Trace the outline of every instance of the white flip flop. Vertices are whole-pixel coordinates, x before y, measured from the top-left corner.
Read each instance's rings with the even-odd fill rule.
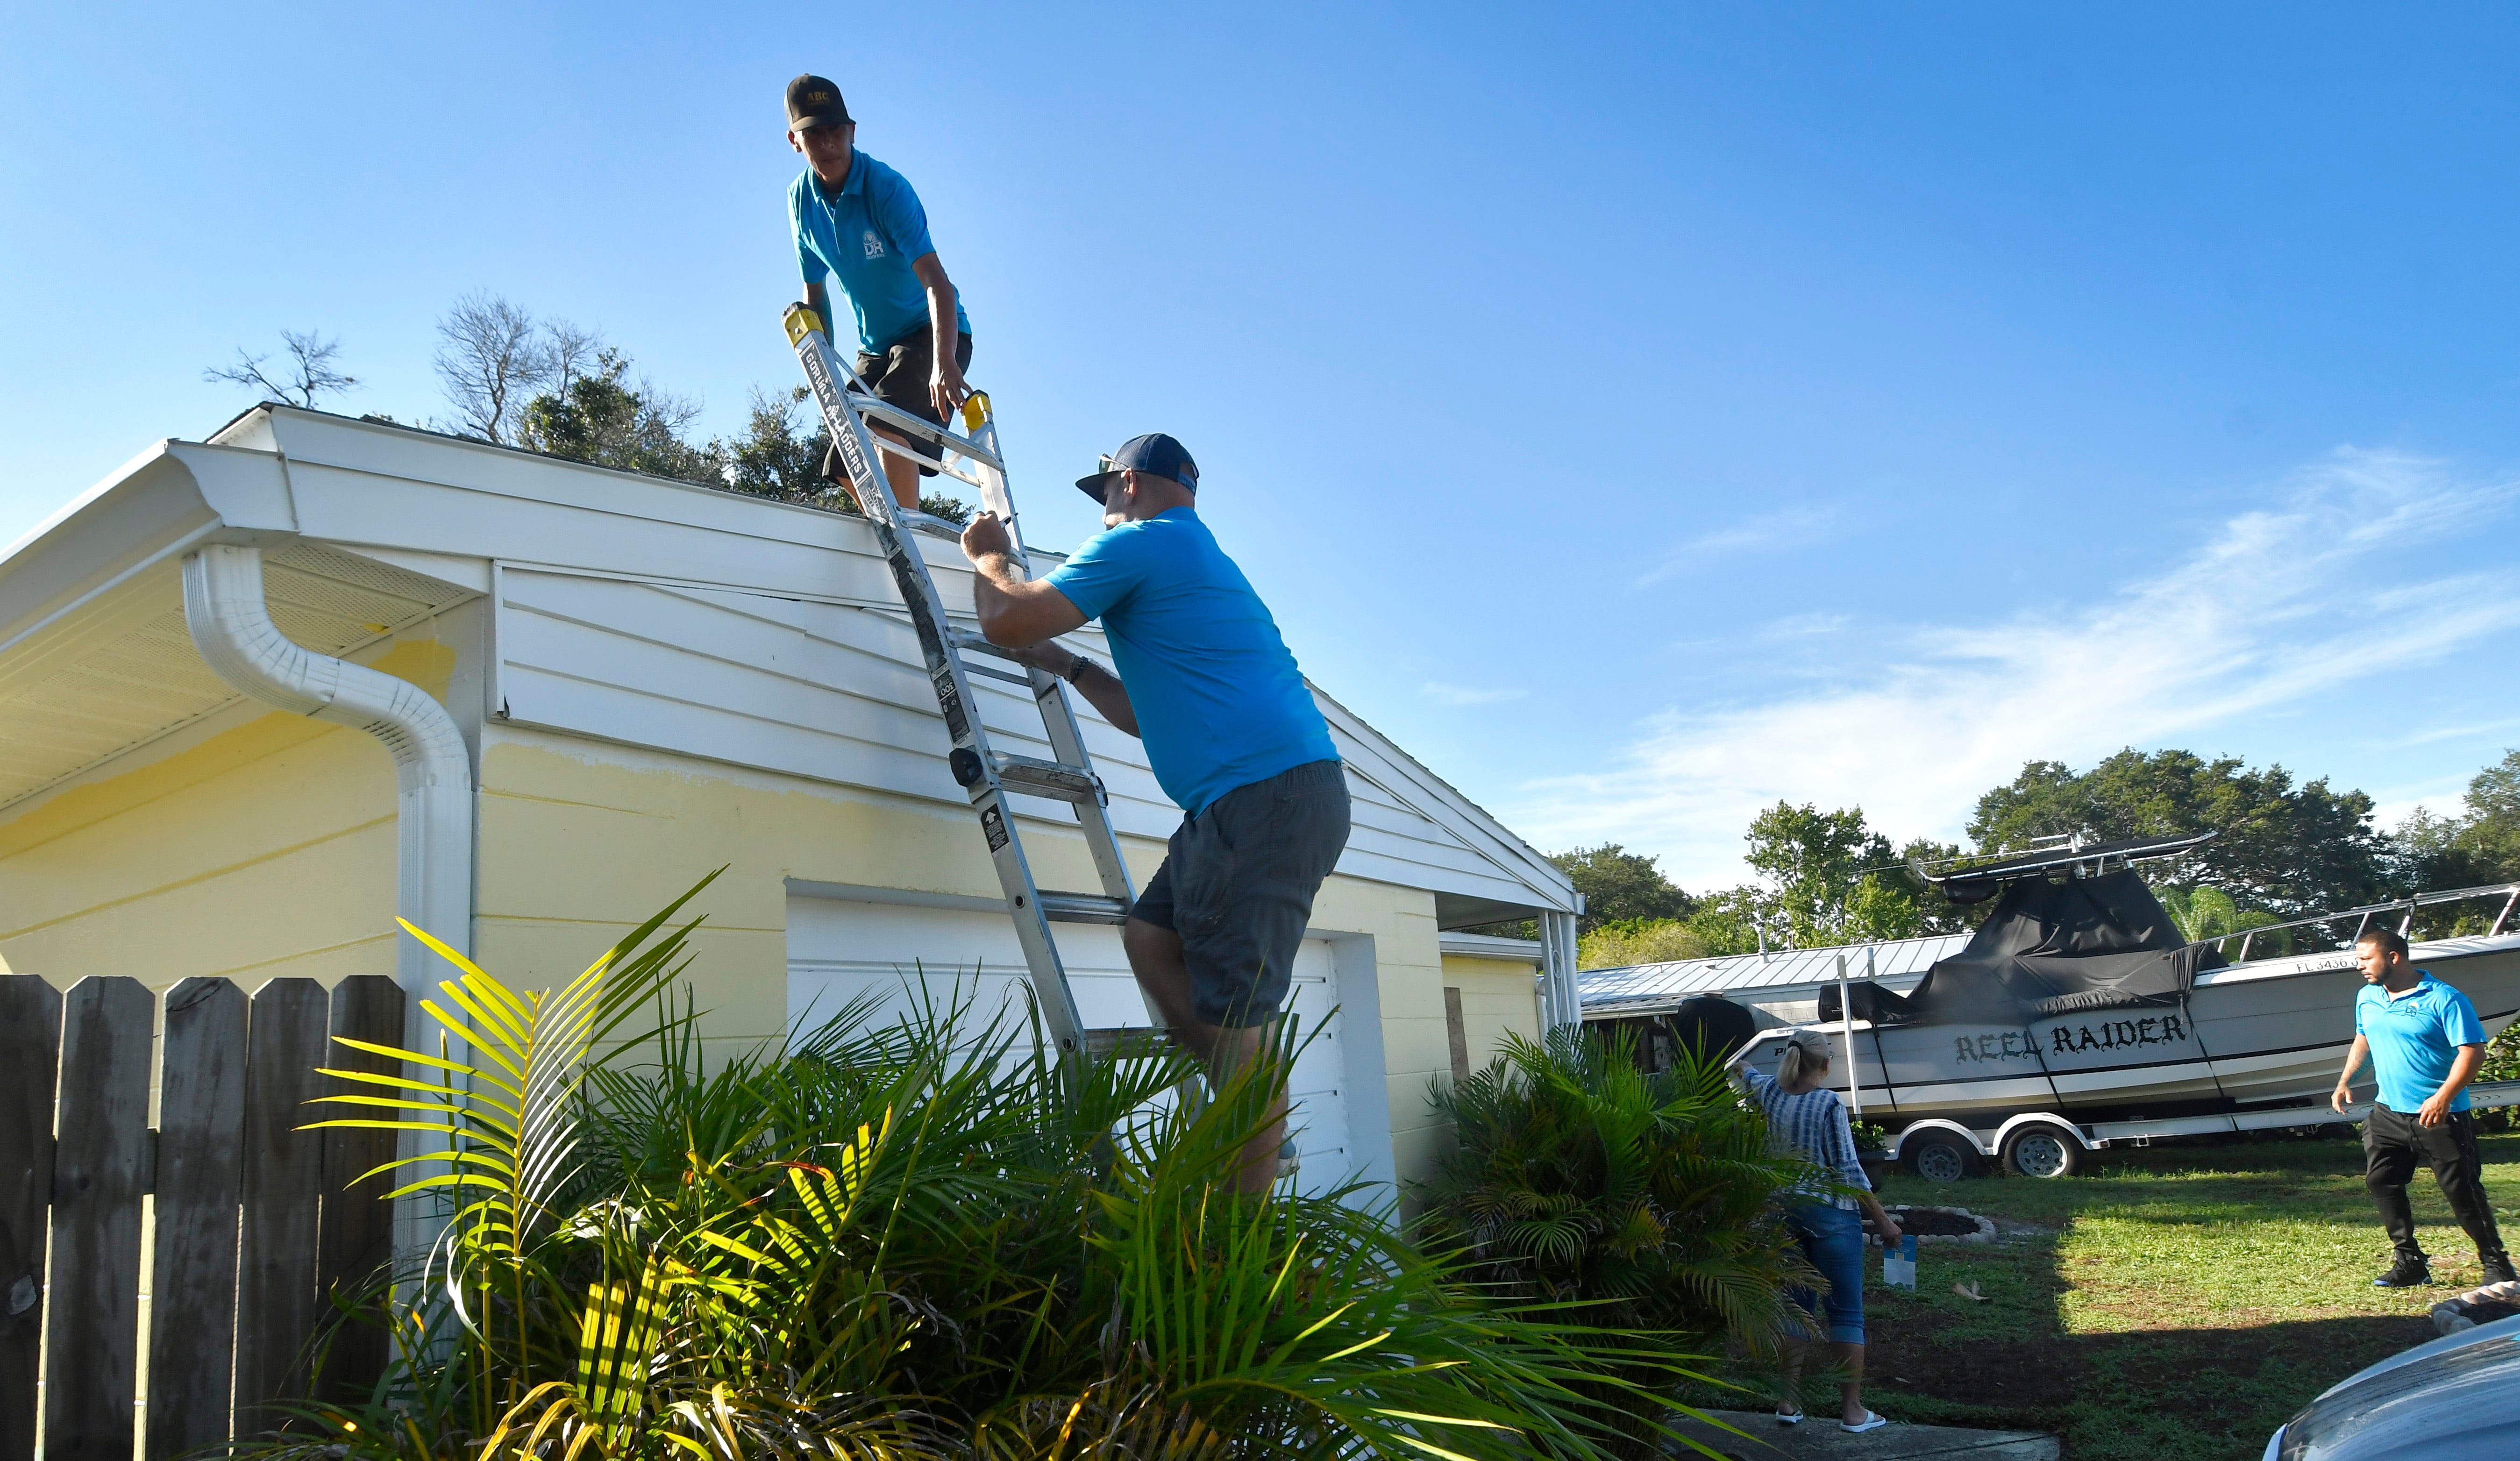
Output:
[[[1863,1434],[1885,1426],[1890,1423],[1887,1418],[1868,1409],[1864,1420],[1853,1425],[1840,1421],[1840,1430],[1848,1434]]]
[[[1780,1408],[1776,1413],[1776,1422],[1781,1426],[1799,1426],[1806,1418],[1806,1413],[1798,1409],[1789,1413]]]

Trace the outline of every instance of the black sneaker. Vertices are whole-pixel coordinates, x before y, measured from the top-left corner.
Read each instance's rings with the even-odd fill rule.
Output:
[[[2427,1258],[2399,1258],[2387,1272],[2373,1280],[2374,1287],[2395,1289],[2430,1285],[2432,1281],[2429,1271]]]
[[[2520,1280],[2520,1274],[2516,1274],[2511,1260],[2507,1254],[2498,1254],[2491,1256],[2481,1258],[2482,1270],[2481,1286]]]

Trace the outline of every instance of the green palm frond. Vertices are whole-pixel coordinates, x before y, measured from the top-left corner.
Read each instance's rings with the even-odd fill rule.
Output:
[[[338,1036],[337,1042],[432,1073],[433,1080],[341,1069],[322,1072],[369,1092],[319,1097],[323,1103],[400,1115],[337,1118],[308,1123],[308,1128],[360,1127],[445,1138],[445,1143],[377,1167],[402,1177],[390,1198],[441,1198],[450,1214],[429,1258],[431,1281],[458,1323],[524,1373],[547,1368],[527,1307],[535,1295],[548,1305],[559,1279],[545,1264],[536,1240],[562,1217],[557,1199],[573,1171],[586,1073],[608,1059],[598,1046],[677,980],[687,965],[686,943],[698,919],[664,934],[675,914],[716,878],[712,872],[557,990],[518,992],[425,930],[403,921],[402,927],[459,972],[421,1005],[441,1029],[439,1053],[399,1049]],[[484,1415],[500,1401],[485,1389],[474,1397]]]
[[[1462,1083],[1496,1164],[1460,1237],[1411,1238],[1367,1191],[1238,1193],[1230,1179],[1309,1033],[1289,1027],[1269,1057],[1193,1106],[1173,1096],[1197,1068],[1169,1049],[1088,1065],[1055,1058],[1029,1006],[977,1009],[979,979],[909,970],[910,1009],[887,1017],[869,999],[779,1044],[703,1056],[693,1002],[674,986],[691,928],[672,926],[688,895],[562,989],[522,994],[464,960],[430,1002],[450,1038],[337,1099],[338,1120],[425,1135],[398,1167],[403,1193],[446,1198],[451,1213],[424,1293],[397,1307],[397,1367],[371,1407],[341,1407],[258,1453],[403,1461],[820,1457],[830,1461],[1246,1461],[1379,1457],[1610,1461],[1662,1439],[1670,1387],[1697,1372],[1674,1332],[1632,1322],[1664,1290],[1755,1324],[1765,1234],[1736,1235],[1741,1202],[1707,1184],[1768,1169],[1756,1133],[1731,1130],[1702,1090],[1628,1076],[1582,1051],[1533,1045],[1534,1058],[1579,1057],[1538,1101],[1526,1073],[1503,1068]],[[1697,1270],[1681,1277],[1653,1231],[1695,1244]],[[1496,1280],[1517,1261],[1546,1280],[1518,1287]],[[1503,1257],[1520,1224],[1540,1255]],[[624,1023],[645,1008],[653,1025],[622,1040]]]

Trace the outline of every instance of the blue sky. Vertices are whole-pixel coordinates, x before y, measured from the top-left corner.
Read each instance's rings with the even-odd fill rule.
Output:
[[[1747,816],[1776,798],[1863,806],[1890,833],[1956,836],[1976,794],[2039,756],[2084,764],[2125,744],[2234,753],[2370,790],[2393,819],[2519,743],[2520,335],[2515,326],[2520,21],[2508,8],[1848,6],[472,7],[97,10],[9,4],[0,68],[0,542],[162,435],[202,436],[249,401],[201,371],[287,326],[337,335],[364,388],[341,404],[412,419],[445,413],[428,366],[438,313],[476,288],[598,329],[731,432],[752,388],[790,380],[776,314],[794,293],[779,89],[809,67],[842,82],[867,150],[915,181],[975,325],[973,379],[996,397],[1036,542],[1069,544],[1093,526],[1065,479],[1130,434],[1171,430],[1201,459],[1206,515],[1264,593],[1314,679],[1546,848],[1612,839],[1654,853],[1690,889],[1733,881]]]

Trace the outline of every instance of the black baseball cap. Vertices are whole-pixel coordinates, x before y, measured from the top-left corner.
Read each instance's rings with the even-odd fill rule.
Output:
[[[1198,469],[1182,443],[1167,434],[1155,433],[1134,436],[1102,460],[1102,468],[1097,473],[1077,479],[1077,487],[1098,503],[1102,502],[1109,480],[1123,471],[1137,471],[1174,479],[1195,494],[1198,484]]]
[[[823,77],[806,72],[789,82],[785,96],[789,131],[852,122],[840,92],[835,84]]]

